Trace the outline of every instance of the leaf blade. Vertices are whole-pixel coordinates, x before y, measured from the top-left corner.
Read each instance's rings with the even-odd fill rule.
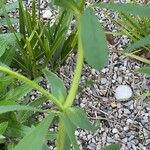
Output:
[[[105,65],[107,61],[107,48],[106,37],[101,25],[100,25],[99,21],[95,15],[92,9],[89,8],[85,10],[85,11],[81,17],[80,23],[81,39],[82,44],[84,52],[84,56],[87,62],[94,68],[98,70],[101,70]]]
[[[107,146],[102,150],[120,150],[120,148],[119,144],[112,144]]]
[[[71,107],[73,108],[68,108],[66,111],[66,115],[67,113],[68,117],[71,121],[76,127],[80,127],[80,128],[88,130],[88,131],[97,129],[98,128],[90,123],[92,122],[89,122],[89,118],[88,120],[86,113],[79,107]]]
[[[97,3],[99,4],[94,4],[93,7],[97,7],[102,8],[111,9],[116,11],[120,11],[126,13],[130,13],[134,15],[137,15],[150,18],[150,13],[149,13],[150,11],[150,7],[146,5],[140,6],[142,5],[129,4],[128,2],[128,4],[112,3]]]
[[[136,70],[140,73],[142,73],[150,75],[150,67],[143,67]]]
[[[55,115],[54,113],[51,113],[48,117],[41,122],[35,129],[32,129],[34,130],[29,133],[31,134],[29,134],[22,139],[19,143],[14,149],[15,150],[32,150],[34,149],[38,150],[42,150],[42,149],[44,142],[48,129],[49,125],[52,121]]]
[[[43,71],[50,85],[51,89],[51,93],[63,103],[64,102],[67,95],[66,89],[63,82],[58,76],[47,69],[44,69]]]
[[[13,111],[19,111],[23,110],[36,111],[42,111],[40,109],[36,109],[36,108],[30,106],[16,105],[7,105],[5,106],[0,106],[0,114]]]

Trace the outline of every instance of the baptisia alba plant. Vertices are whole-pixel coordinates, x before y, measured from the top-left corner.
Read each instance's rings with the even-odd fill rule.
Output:
[[[149,18],[150,16],[149,12],[150,8],[146,6],[140,6],[129,4],[109,4],[101,3],[92,5],[87,8],[84,8],[84,0],[53,0],[54,4],[64,9],[73,14],[76,20],[77,28],[77,32],[78,44],[76,66],[71,86],[69,91],[67,91],[63,82],[57,75],[47,69],[43,69],[43,73],[47,80],[50,87],[50,91],[45,90],[40,86],[36,83],[40,80],[38,79],[33,81],[22,75],[2,65],[0,67],[0,71],[4,73],[25,83],[25,85],[40,92],[41,96],[36,99],[32,102],[27,102],[22,100],[18,100],[18,98],[10,98],[6,96],[3,105],[0,106],[0,115],[4,117],[7,113],[11,113],[10,117],[18,126],[19,131],[19,136],[9,136],[10,132],[10,127],[11,123],[7,120],[2,120],[0,124],[0,134],[1,142],[5,144],[5,149],[18,150],[48,150],[47,140],[55,140],[57,150],[68,150],[72,148],[75,150],[79,150],[79,146],[76,139],[75,134],[76,129],[79,128],[90,131],[95,130],[100,127],[94,125],[89,121],[85,112],[81,108],[77,106],[73,106],[74,101],[78,88],[81,76],[84,60],[92,67],[100,71],[107,63],[108,52],[107,48],[106,39],[103,29],[98,19],[95,15],[93,8],[97,7],[104,8],[108,8],[116,10],[123,11],[134,14],[141,15],[147,15]],[[40,122],[36,122],[32,123],[29,121],[31,116],[37,112],[41,112],[45,114],[45,118]],[[44,110],[40,108],[40,105],[47,100],[50,100],[57,106],[52,109],[48,109]],[[119,150],[119,145],[115,144],[111,144],[102,150]],[[52,127],[52,124],[58,125],[58,128],[56,132],[52,133],[48,131],[49,127]],[[22,90],[18,93],[26,93],[26,90]],[[15,103],[11,103],[13,99]]]

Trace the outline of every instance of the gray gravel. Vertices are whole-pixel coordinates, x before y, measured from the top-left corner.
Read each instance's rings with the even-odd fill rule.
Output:
[[[138,96],[145,91],[148,91],[150,88],[150,77],[138,73],[134,70],[144,65],[139,62],[130,58],[126,58],[123,54],[123,48],[129,41],[126,36],[115,37],[112,45],[109,42],[109,62],[101,72],[94,70],[85,63],[80,84],[80,88],[76,97],[75,105],[76,104],[85,109],[89,117],[92,122],[101,121],[101,128],[94,132],[87,132],[79,129],[75,134],[79,140],[81,150],[99,150],[106,145],[113,143],[121,143],[121,150],[150,150],[150,98],[141,99],[140,100]],[[64,81],[68,90],[73,76],[73,72],[75,65],[76,54],[72,54],[66,61],[65,65],[59,68],[59,73]],[[124,102],[117,101],[114,96],[115,89],[121,84],[125,84],[129,85],[133,89],[134,97],[130,98],[128,101]],[[106,28],[112,31],[116,31],[118,30],[104,14],[106,10],[101,11],[96,9],[96,14],[100,20]],[[41,2],[42,12],[43,13],[48,3]],[[110,11],[110,12],[114,18],[117,17],[117,14]],[[127,0],[114,0],[117,2],[127,2]],[[58,12],[55,12],[52,20],[55,19],[55,15]],[[88,0],[89,4],[95,0]],[[44,106],[50,105],[49,103],[45,103]],[[34,95],[30,98],[34,100]],[[53,149],[51,145],[49,149]],[[106,2],[108,0],[102,0]],[[142,1],[138,1],[141,3]]]
[[[124,36],[114,38],[113,46],[109,44],[109,49],[110,53],[109,57],[109,61],[106,67],[100,72],[97,71],[91,68],[87,65],[84,66],[82,77],[80,85],[81,88],[76,99],[76,103],[80,105],[86,111],[93,122],[100,120],[102,124],[102,127],[94,133],[91,133],[80,130],[77,131],[76,134],[81,144],[81,149],[90,150],[99,150],[108,144],[115,143],[121,143],[121,150],[146,150],[150,149],[150,110],[150,106],[148,103],[150,100],[149,98],[145,99],[139,99],[138,96],[145,91],[148,91],[150,88],[150,77],[148,76],[139,74],[134,70],[144,65],[139,62],[125,57],[122,53],[123,47],[130,41]],[[134,97],[125,102],[120,102],[116,100],[114,96],[114,92],[116,88],[121,84],[125,84],[130,85],[134,93]],[[60,70],[62,77],[66,84],[68,88],[73,74],[74,65],[75,60],[74,59],[75,57],[73,53],[68,59],[65,66],[61,67]],[[106,19],[104,13],[106,12],[97,10],[97,15],[102,23],[106,27],[110,30],[117,31],[117,29],[111,22],[111,21]],[[91,81],[93,84],[86,86],[87,81]]]

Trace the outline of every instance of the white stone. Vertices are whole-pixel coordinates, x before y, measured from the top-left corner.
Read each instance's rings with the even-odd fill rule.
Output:
[[[114,128],[112,131],[112,133],[118,133],[119,132],[118,129]]]
[[[127,85],[120,85],[116,88],[115,95],[116,99],[121,101],[125,101],[132,97],[133,93],[131,88]]]
[[[128,131],[129,129],[128,125],[127,127],[126,125],[123,129],[125,130],[123,131]]]
[[[46,10],[43,14],[42,18],[43,17],[45,19],[50,19],[52,15],[52,12],[50,10]]]
[[[103,85],[107,83],[109,81],[105,78],[101,78],[101,84]]]

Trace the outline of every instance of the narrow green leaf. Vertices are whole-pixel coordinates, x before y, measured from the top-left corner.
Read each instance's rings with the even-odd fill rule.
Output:
[[[105,147],[103,150],[120,150],[120,148],[119,144],[112,144],[110,145]]]
[[[3,122],[1,123],[0,124],[0,134],[3,134],[6,130],[8,126],[8,122]]]
[[[19,20],[19,30],[21,34],[26,35],[25,26],[25,13],[22,1],[23,0],[19,0],[19,17],[20,15]]]
[[[70,1],[66,0],[54,0],[54,4],[60,6],[60,7],[64,7],[66,9],[70,9],[77,13],[78,15],[79,10],[78,5],[73,1],[75,0],[68,0]]]
[[[98,19],[95,15],[92,9],[91,8],[87,8],[84,12],[81,17],[80,24],[80,28],[81,40],[84,52],[84,55],[86,60],[89,64],[90,65],[96,69],[100,70],[106,65],[107,59],[107,48],[106,37],[101,25],[100,24]]]
[[[111,9],[117,11],[123,12],[125,13],[129,13],[135,15],[143,16],[144,17],[149,17],[150,19],[150,12],[149,14],[150,10],[150,7],[146,5],[130,4],[131,3],[126,4],[116,3],[96,3],[98,4],[94,4],[93,7],[97,7],[102,8]]]
[[[63,123],[64,122],[59,122],[59,126],[57,136],[56,142],[57,150],[70,150],[71,143],[69,138],[67,134],[67,132]]]
[[[139,40],[135,42],[134,43],[129,45],[125,50],[125,52],[130,52],[134,50],[147,45],[150,44],[150,36],[145,36],[147,37],[142,38]]]
[[[29,117],[33,115],[33,113],[28,111],[22,111],[18,113],[18,120],[21,122],[26,122],[27,121]],[[47,102],[47,98],[43,97],[45,96],[41,96],[37,98],[33,101],[29,103],[29,106],[36,107],[36,108],[43,104],[46,100]]]
[[[77,142],[76,138],[75,137],[75,128],[71,121],[70,120],[65,114],[61,114],[60,116],[60,120],[64,125],[65,131],[67,131],[67,134],[70,140],[72,145],[74,148],[74,150],[80,150],[78,145]]]
[[[40,109],[37,109],[33,107],[29,106],[15,105],[8,105],[6,106],[0,106],[0,114],[13,111],[19,111],[23,110],[36,111],[40,111]]]
[[[56,114],[52,113],[45,119],[34,129],[26,136],[24,137],[14,149],[15,150],[42,150],[43,144],[44,144],[46,135],[48,131],[49,126],[53,120],[53,119],[55,115]]]
[[[138,71],[138,72],[150,75],[150,67],[143,67],[136,70]]]
[[[76,127],[79,127],[83,129],[90,130],[94,130],[98,128],[96,127],[90,123],[90,122],[86,114],[81,108],[77,107],[74,107],[66,109],[66,114],[67,112],[68,117],[71,121]]]
[[[19,100],[33,89],[29,86],[25,84],[23,85],[22,85],[11,90],[5,95],[5,99],[3,100],[7,100],[18,101]]]
[[[63,82],[58,76],[47,69],[44,69],[43,71],[50,85],[51,89],[51,93],[63,103],[64,102],[67,95],[66,89]]]

